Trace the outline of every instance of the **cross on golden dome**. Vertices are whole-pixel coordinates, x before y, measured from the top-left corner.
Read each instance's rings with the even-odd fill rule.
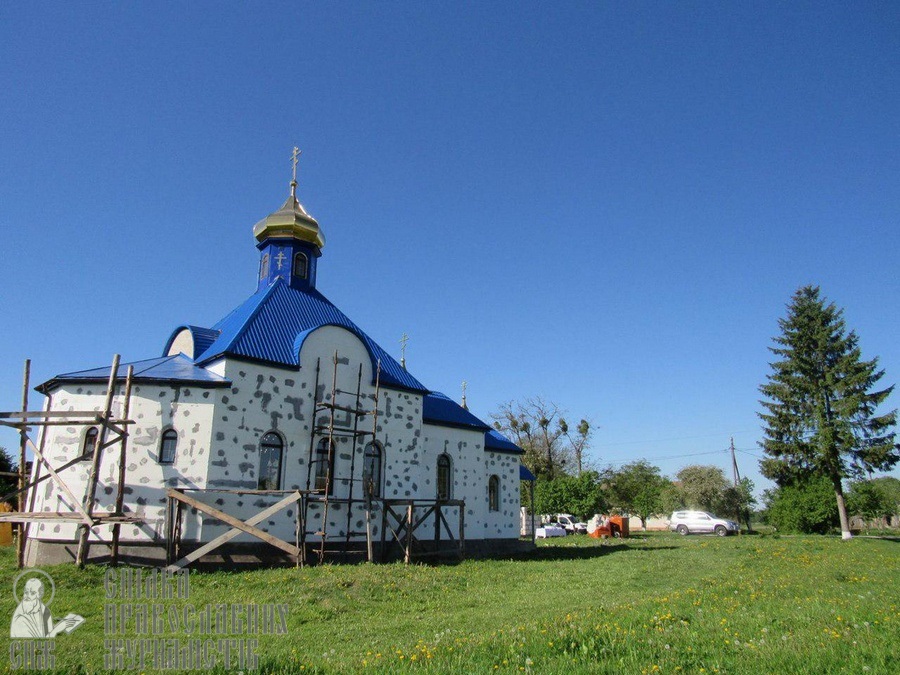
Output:
[[[297,177],[297,166],[299,161],[299,157],[302,153],[297,146],[294,146],[292,153],[292,171],[291,192],[292,197],[296,197]]]

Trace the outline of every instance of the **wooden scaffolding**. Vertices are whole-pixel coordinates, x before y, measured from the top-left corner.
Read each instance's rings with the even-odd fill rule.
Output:
[[[25,548],[31,525],[41,523],[80,523],[76,563],[82,567],[89,556],[91,533],[96,534],[99,526],[112,526],[111,539],[105,543],[111,548],[110,560],[115,566],[119,559],[119,532],[122,524],[142,522],[124,510],[124,488],[126,477],[126,457],[129,425],[134,423],[129,417],[133,369],[128,367],[120,418],[112,414],[120,357],[117,353],[114,357],[108,381],[103,411],[51,411],[48,407],[39,411],[28,411],[31,361],[25,360],[21,411],[0,412],[0,425],[17,429],[20,436],[18,479],[18,489],[0,497],[0,502],[17,496],[18,511],[0,515],[0,522],[18,523],[17,562],[20,569],[25,565]],[[83,453],[55,468],[46,457],[47,432],[54,426],[80,427],[85,428],[93,426],[98,429],[91,450],[89,473],[83,496],[80,500],[61,474],[86,459]],[[95,512],[94,508],[101,461],[105,450],[117,444],[119,449],[115,504],[113,512]],[[68,501],[69,512],[34,511],[38,485],[49,479]],[[27,474],[26,452],[30,449],[35,459],[30,478]],[[39,440],[36,444],[30,436],[33,426],[41,430]]]
[[[397,543],[406,563],[428,555],[464,554],[464,500],[413,499],[384,499],[365,470],[367,444],[372,443],[378,448],[381,470],[384,464],[383,446],[377,444],[381,371],[380,362],[376,365],[374,395],[363,395],[361,364],[358,369],[355,392],[338,388],[339,354],[333,355],[330,397],[320,396],[321,361],[317,362],[306,490],[232,490],[209,488],[168,488],[165,533],[166,562],[171,570],[185,567],[244,533],[271,545],[294,558],[297,565],[306,565],[310,548],[320,564],[331,554],[343,562],[361,554],[369,562],[376,562],[373,522],[380,511],[379,561],[387,559],[389,549]],[[110,547],[110,563],[119,564],[119,542],[121,525],[144,522],[124,507],[128,445],[133,368],[128,367],[119,417],[113,414],[120,356],[114,355],[102,411],[68,411],[28,411],[30,361],[25,362],[21,411],[0,412],[0,426],[16,428],[20,435],[18,489],[0,497],[0,501],[18,497],[18,511],[0,514],[0,522],[19,523],[18,566],[25,566],[25,548],[32,523],[79,523],[76,563],[82,567],[89,557],[92,533],[99,538],[99,527],[112,526],[111,538],[99,542]],[[98,427],[91,450],[89,473],[83,496],[79,498],[61,474],[87,459],[83,453],[55,468],[48,460],[46,450],[48,428],[56,426]],[[183,555],[182,544],[184,507],[231,526],[227,532]],[[239,518],[202,501],[197,494],[208,493],[281,496],[281,500],[247,517]],[[100,467],[105,449],[119,445],[114,511],[94,511]],[[34,511],[38,484],[51,480],[71,510],[58,512]],[[290,507],[294,509],[294,541],[285,541],[262,529],[257,525]],[[338,439],[349,439],[349,474],[337,475],[334,470]],[[346,510],[346,523],[336,534],[329,534],[329,513],[338,505]],[[455,537],[444,508],[458,508],[458,530]],[[354,509],[362,508],[365,530],[353,531]],[[416,534],[432,516],[434,528],[427,538]],[[26,452],[30,449],[36,459],[29,479]],[[334,487],[338,481],[347,486],[346,496],[336,497]],[[29,436],[33,427],[42,430],[37,443]],[[453,550],[441,550],[441,541],[453,542]],[[317,444],[326,441],[326,453],[317,452]],[[361,428],[370,416],[371,430]],[[362,462],[356,460],[362,440]],[[365,548],[354,546],[365,536]]]
[[[381,453],[382,446],[377,443],[381,368],[379,360],[376,369],[372,409],[365,408],[362,392],[362,364],[358,367],[356,391],[341,391],[337,385],[340,360],[336,351],[332,359],[332,385],[330,399],[318,398],[322,362],[317,362],[315,392],[316,396],[314,426],[310,441],[309,466],[303,523],[309,523],[308,511],[312,506],[321,509],[320,529],[312,531],[304,528],[303,535],[304,549],[307,535],[319,536],[317,552],[318,562],[323,562],[327,552],[329,508],[331,504],[342,504],[347,510],[346,526],[343,531],[343,540],[333,551],[345,559],[355,552],[351,545],[351,538],[366,535],[366,560],[375,562],[372,526],[374,512],[381,511],[379,559],[385,561],[393,544],[398,544],[405,562],[429,556],[446,556],[449,552],[464,557],[465,504],[463,500],[417,499],[383,499],[365,470],[367,444],[363,446],[363,464],[361,475],[357,476],[356,461],[358,442],[364,440],[375,443]],[[335,439],[348,436],[351,440],[349,476],[333,476]],[[363,506],[365,530],[359,533],[351,528],[354,506]],[[444,513],[444,508],[458,508],[458,528],[456,537]],[[346,498],[333,497],[335,479],[348,485]],[[429,518],[433,517],[433,529],[427,538],[416,534]],[[360,420],[370,415],[372,419],[371,431],[360,430]],[[450,551],[441,548],[442,532],[446,532],[448,539],[455,547]],[[353,404],[340,404],[337,399],[340,395],[353,397]],[[327,454],[317,452],[317,446],[324,439],[327,443]],[[313,485],[315,477],[325,475],[322,485]],[[328,412],[327,423],[319,423],[319,415]],[[346,415],[345,424],[338,424],[338,412]],[[325,471],[317,471],[317,465],[326,462]]]
[[[366,407],[362,390],[362,363],[358,367],[355,392],[338,388],[338,370],[341,360],[337,351],[332,355],[332,377],[330,397],[319,396],[321,373],[321,359],[317,359],[314,393],[314,409],[309,449],[306,497],[302,503],[303,508],[301,540],[304,552],[309,536],[318,537],[316,555],[319,563],[324,562],[327,553],[335,553],[345,560],[354,553],[365,553],[367,561],[374,561],[372,534],[372,511],[377,501],[374,488],[365,473],[366,450],[369,443],[377,444],[381,364],[377,361],[372,408]],[[336,546],[329,549],[329,512],[334,504],[342,505],[347,511],[346,523],[342,534],[337,535]],[[349,475],[338,476],[334,471],[337,440],[343,438],[350,439],[350,456]],[[354,531],[352,519],[354,507],[363,504],[365,523],[365,531]],[[351,546],[351,539],[365,535],[366,551],[354,551]],[[337,497],[333,494],[336,481],[347,484],[347,497]],[[363,460],[357,477],[356,456],[361,440],[368,440],[363,445]],[[319,528],[309,529],[310,511],[319,511]],[[372,417],[371,431],[361,429],[361,422],[367,417]],[[326,453],[319,452],[317,446],[325,441]],[[327,422],[320,424],[320,415],[327,412]],[[345,419],[337,419],[342,412]]]

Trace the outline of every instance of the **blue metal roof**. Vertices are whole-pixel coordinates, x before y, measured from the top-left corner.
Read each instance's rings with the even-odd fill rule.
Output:
[[[423,422],[447,426],[461,427],[486,430],[490,427],[460,405],[441,392],[431,392],[423,398]]]
[[[120,364],[116,374],[117,380],[121,381],[125,379],[129,365],[134,367],[134,382],[140,382],[192,384],[198,386],[212,387],[231,385],[230,381],[203,368],[195,366],[193,362],[183,354]],[[58,375],[35,388],[42,393],[46,393],[54,387],[66,382],[108,382],[111,366],[97,368]]]
[[[293,288],[281,278],[277,278],[272,284],[254,294],[211,329],[218,332],[218,337],[201,353],[197,352],[195,358],[196,364],[201,365],[221,356],[235,356],[297,368],[303,339],[313,330],[329,325],[342,327],[357,335],[365,345],[372,361],[373,373],[378,360],[381,364],[381,385],[419,392],[428,392],[427,388],[407,371],[317,290],[301,290]]]
[[[490,429],[485,435],[485,449],[508,453],[523,454],[524,452],[521,448],[501,434],[500,432],[494,429]]]
[[[524,464],[520,464],[520,480],[531,481],[536,481],[536,478]]]

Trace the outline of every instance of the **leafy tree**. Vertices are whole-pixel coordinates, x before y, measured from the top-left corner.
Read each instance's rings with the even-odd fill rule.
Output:
[[[563,434],[569,442],[574,456],[575,463],[577,470],[577,475],[581,475],[583,468],[583,454],[586,447],[588,446],[592,430],[590,423],[586,419],[581,419],[576,429],[575,435],[570,434],[568,425],[564,419],[560,419],[559,425],[562,430]]]
[[[729,485],[722,493],[721,514],[733,517],[738,522],[743,521],[748,531],[751,530],[751,517],[752,507],[758,502],[753,495],[754,485],[750,479],[745,477],[736,485]]]
[[[581,474],[583,466],[583,454],[589,444],[591,432],[590,423],[582,418],[573,436],[563,415],[563,411],[554,403],[535,396],[522,402],[510,402],[502,405],[497,413],[492,414],[495,428],[509,437],[526,452],[521,460],[538,478],[550,480],[567,473],[570,468]]]
[[[668,481],[660,475],[660,469],[644,460],[639,460],[615,470],[609,469],[604,477],[609,491],[610,507],[621,512],[638,516],[641,521],[642,528],[646,529],[646,519],[664,512],[663,499],[663,491]]]
[[[541,514],[569,513],[581,519],[587,519],[594,514],[606,511],[606,503],[599,479],[599,473],[592,471],[585,471],[579,476],[560,476],[552,480],[538,480],[535,487],[535,510]]]
[[[684,496],[680,487],[667,478],[661,488],[660,495],[661,513],[666,514],[670,514],[676,511],[686,508]]]
[[[691,465],[680,470],[676,476],[680,484],[680,489],[684,503],[689,507],[716,513],[723,512],[727,503],[726,493],[732,486],[725,476],[724,471],[720,468],[715,466]]]
[[[863,361],[855,331],[847,332],[842,311],[821,297],[819,287],[805,286],[795,293],[785,318],[779,320],[780,333],[770,350],[779,359],[770,364],[773,370],[759,390],[767,398],[761,402],[766,411],[759,414],[765,424],[763,446],[767,458],[761,461],[761,473],[783,487],[820,475],[830,482],[837,507],[843,538],[851,538],[842,485],[843,478],[861,476],[867,471],[891,469],[900,459],[900,448],[894,443],[896,410],[879,415],[875,413],[894,388],[874,389],[885,372],[877,368],[877,359]]]
[[[891,476],[874,479],[852,482],[847,497],[847,507],[850,514],[857,515],[868,522],[880,520],[883,526],[887,526],[893,516],[897,515],[900,510],[900,480]]]
[[[18,464],[6,449],[5,447],[0,447],[0,472],[14,472],[18,470]],[[18,482],[16,478],[11,476],[6,476],[0,475],[0,495],[6,494],[15,490],[18,488]],[[16,504],[16,498],[13,497],[9,500],[11,504]]]
[[[766,521],[780,530],[787,532],[826,534],[839,523],[837,503],[833,498],[833,486],[827,477],[814,475],[776,488],[765,493],[765,499],[767,504]]]

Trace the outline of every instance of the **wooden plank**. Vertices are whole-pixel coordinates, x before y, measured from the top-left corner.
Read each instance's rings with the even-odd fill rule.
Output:
[[[51,479],[50,475],[39,476],[39,470],[35,479],[28,483],[25,487],[26,490],[30,490],[46,480]],[[59,467],[55,470],[59,473],[70,467],[85,460],[83,456],[78,456]],[[5,501],[9,498],[20,493],[18,490],[0,496],[0,501]],[[32,491],[32,497],[36,492],[37,491]],[[43,445],[43,435],[42,437],[42,447]],[[39,463],[36,467],[40,468]]]
[[[249,524],[250,520],[255,520],[254,525],[299,499],[299,492],[280,501],[276,504],[245,522],[198,500],[173,490],[169,490],[169,495],[174,498],[241,531],[272,545],[294,556],[299,555],[299,548]],[[216,547],[229,540],[224,538],[229,532],[214,540]],[[235,532],[230,538],[237,536]],[[186,560],[189,556],[181,560]],[[176,568],[179,563],[175,563]]]
[[[399,545],[403,548],[404,544],[401,534],[404,532],[404,526],[403,519],[397,514],[396,514],[388,507],[385,514],[384,521],[385,530],[390,532]],[[399,526],[396,531],[387,518],[388,514],[394,518]]]
[[[438,513],[440,520],[446,529],[450,541],[455,541],[453,534],[448,522],[445,517],[442,511],[439,508]]]
[[[52,418],[69,417],[75,417],[86,418],[90,421],[99,422],[101,413],[95,410],[85,411],[33,410],[35,411],[28,411],[0,412],[0,419],[20,419],[34,417]],[[130,424],[136,423],[132,420],[111,418],[110,423],[119,424],[125,423]],[[30,423],[38,426],[42,423],[36,420]]]
[[[120,358],[120,354],[115,354],[110,372],[105,400],[104,411],[98,418],[100,425],[99,432],[95,441],[83,504],[84,509],[89,516],[92,512],[99,475],[100,462],[102,458],[103,445],[106,441],[107,423],[111,418],[112,401],[115,394],[116,380]],[[86,524],[81,527],[78,547],[76,555],[76,563],[79,567],[83,567],[89,554],[89,544],[90,527]]]
[[[12,513],[0,514],[0,522],[37,522],[41,521],[54,522],[66,522],[80,523],[84,521],[75,514],[70,512],[28,512],[20,513],[14,512]],[[143,519],[130,516],[118,516],[111,514],[108,516],[100,516],[93,514],[93,526],[116,523],[139,523],[144,522]]]
[[[464,505],[459,507],[459,554],[461,558],[464,557],[465,549],[465,541],[464,537],[465,525],[465,510]]]
[[[411,561],[411,554],[414,525],[413,527],[414,507],[411,503],[407,508],[407,519],[406,542],[404,558],[404,562],[408,565]]]
[[[305,494],[311,494],[303,490],[265,490],[243,489],[207,488],[178,488],[178,491],[184,494],[190,492],[213,493],[219,493],[241,495],[291,495],[299,492]]]
[[[94,520],[91,517],[82,507],[79,501],[75,496],[67,485],[49,463],[42,453],[42,451],[29,439],[28,443],[37,459],[43,463],[51,477],[51,478],[72,502],[72,508],[80,514],[84,523],[92,525]]]
[[[418,518],[412,527],[412,530],[415,531],[427,518],[436,507],[436,504],[426,509],[423,515]]]
[[[21,428],[20,433],[20,454],[18,470],[18,511],[22,512],[26,511],[26,449],[29,441],[26,428]],[[28,400],[30,373],[30,359],[26,359],[24,366],[22,401],[22,411],[23,417],[28,408]],[[17,542],[17,565],[19,569],[23,569],[25,549],[24,527],[20,527]]]
[[[167,569],[173,571],[191,563],[239,535],[240,529],[232,529],[197,549],[178,561],[170,565]],[[299,491],[293,493],[265,510],[244,521],[249,525],[255,525],[270,517],[295,501],[299,502],[301,495]],[[172,495],[171,489],[169,497],[176,501],[180,497]]]
[[[124,508],[124,487],[126,475],[126,459],[128,434],[126,429],[118,436],[121,443],[117,479],[115,509],[115,513],[119,515],[123,514]],[[129,364],[126,377],[125,397],[123,409],[123,416],[127,418],[129,416],[134,368]],[[120,526],[115,524],[112,533],[112,541],[111,562],[114,567],[118,565]]]

